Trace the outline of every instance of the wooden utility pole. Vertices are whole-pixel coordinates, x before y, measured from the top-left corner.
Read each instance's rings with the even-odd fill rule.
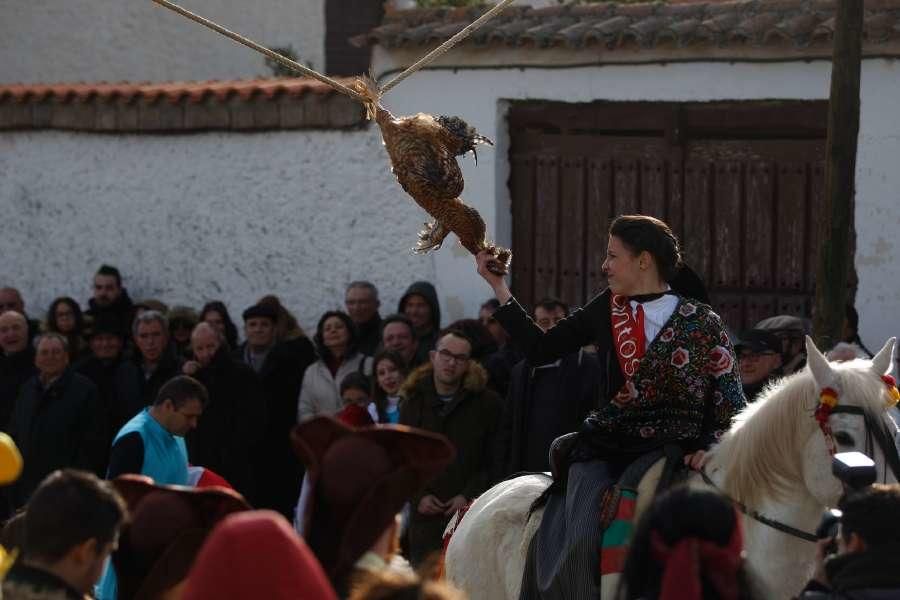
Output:
[[[820,348],[827,349],[840,340],[844,321],[850,256],[850,240],[854,206],[856,161],[860,111],[860,78],[864,5],[863,0],[835,0],[837,9],[834,38],[826,156],[826,178],[824,203],[821,207],[820,235],[821,245],[819,249],[813,330],[815,341]]]

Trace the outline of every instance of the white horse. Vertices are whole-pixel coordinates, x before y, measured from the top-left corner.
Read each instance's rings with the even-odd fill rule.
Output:
[[[843,488],[831,471],[832,458],[824,433],[814,417],[823,387],[837,389],[840,408],[857,407],[883,421],[890,431],[890,452],[897,454],[893,445],[897,427],[889,413],[890,391],[882,377],[891,370],[895,338],[891,338],[873,359],[830,363],[807,337],[808,368],[776,383],[736,418],[732,428],[712,450],[704,471],[725,494],[760,515],[804,532],[814,532],[825,508],[836,505]],[[529,514],[531,504],[550,483],[548,476],[529,475],[501,482],[480,496],[470,507],[451,538],[445,557],[446,577],[474,600],[518,599],[529,543],[538,528],[542,510]],[[743,517],[746,554],[752,570],[769,589],[766,598],[789,598],[800,591],[812,572],[816,544],[787,534],[748,516]],[[838,409],[828,418],[836,452],[859,451],[867,453],[876,461],[879,482],[897,482],[879,444],[872,444],[865,417]],[[645,477],[638,490],[637,519],[649,503],[662,468],[658,463]],[[602,598],[611,598],[619,579],[603,577]],[[690,485],[706,485],[696,473]]]

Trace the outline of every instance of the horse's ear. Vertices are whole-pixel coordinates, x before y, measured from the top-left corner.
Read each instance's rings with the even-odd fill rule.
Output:
[[[814,378],[819,388],[832,387],[835,379],[834,373],[828,362],[827,358],[821,353],[810,336],[806,336],[807,363]]]
[[[896,337],[890,337],[883,347],[872,359],[872,369],[874,373],[880,377],[888,373],[892,369],[893,353],[896,343]]]

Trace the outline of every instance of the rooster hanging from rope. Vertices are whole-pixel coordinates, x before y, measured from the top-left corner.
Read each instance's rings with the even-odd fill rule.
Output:
[[[358,78],[349,87],[333,79],[187,10],[167,0],[152,0],[159,4],[261,53],[292,70],[314,78],[362,103],[370,119],[374,118],[380,128],[392,165],[392,169],[403,189],[435,219],[421,231],[414,252],[425,253],[440,248],[448,233],[455,233],[463,246],[474,255],[486,250],[495,257],[488,268],[500,276],[508,273],[512,252],[487,242],[485,223],[477,211],[459,198],[465,184],[456,157],[475,151],[479,143],[494,144],[458,117],[435,117],[422,113],[407,117],[395,117],[381,105],[381,96],[407,77],[445,53],[511,4],[515,0],[501,0],[477,19],[380,88],[369,78]]]
[[[392,166],[392,170],[402,188],[434,219],[420,231],[414,253],[425,253],[440,248],[447,235],[452,232],[459,238],[461,244],[474,255],[486,250],[497,258],[492,264],[500,275],[507,272],[512,257],[509,250],[495,246],[487,241],[485,223],[477,211],[463,202],[460,197],[464,187],[464,180],[456,158],[471,151],[477,164],[477,146],[484,143],[493,146],[493,142],[458,117],[433,116],[422,113],[405,117],[395,117],[380,104],[380,91],[370,78],[358,78],[350,87],[366,98],[367,113],[379,126]]]

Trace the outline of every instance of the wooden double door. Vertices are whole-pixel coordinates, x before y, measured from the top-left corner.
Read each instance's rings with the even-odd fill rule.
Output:
[[[639,103],[524,103],[512,105],[509,116],[513,234],[513,285],[516,296],[529,305],[543,297],[556,296],[573,305],[581,305],[606,284],[600,268],[605,255],[608,224],[616,215],[634,213],[653,215],[667,221],[681,240],[684,259],[705,279],[714,307],[735,332],[751,326],[760,319],[777,314],[809,315],[814,292],[819,207],[824,193],[824,161],[827,105],[823,102],[769,102],[698,104]]]

